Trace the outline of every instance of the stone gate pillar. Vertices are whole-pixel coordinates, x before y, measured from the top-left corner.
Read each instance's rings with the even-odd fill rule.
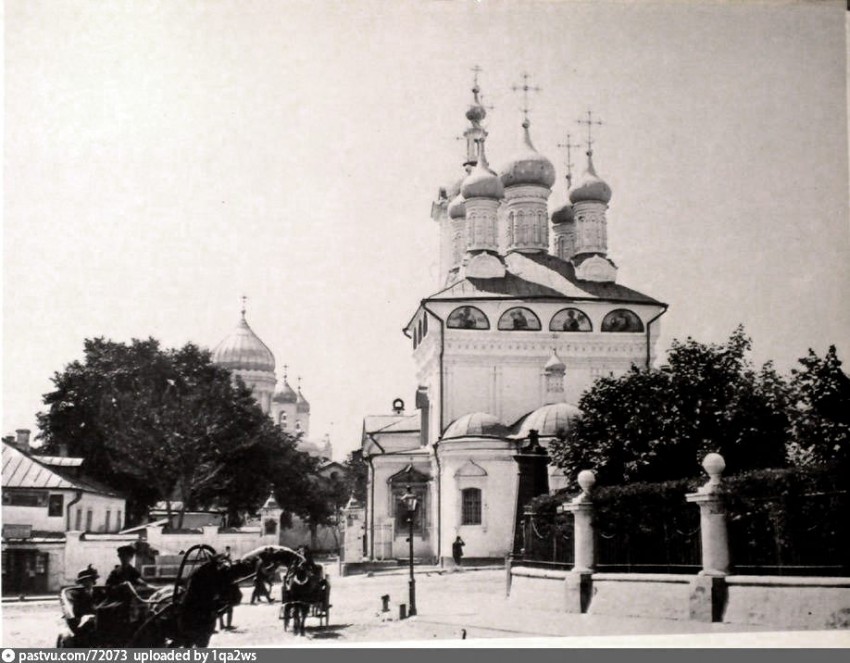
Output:
[[[568,613],[587,613],[592,592],[592,576],[595,566],[595,532],[593,520],[593,506],[591,491],[596,481],[595,474],[589,470],[584,470],[579,473],[577,480],[582,492],[570,502],[564,504],[563,509],[574,514],[574,567],[565,582],[565,608]]]
[[[722,616],[726,601],[726,588],[725,577],[730,573],[730,559],[725,506],[723,500],[722,472],[725,468],[725,461],[720,454],[710,453],[705,456],[702,466],[709,476],[709,481],[694,493],[686,495],[687,501],[698,505],[700,509],[700,528],[702,559],[702,569],[699,574],[691,583],[689,612],[691,618],[699,621],[714,622],[722,621]]]

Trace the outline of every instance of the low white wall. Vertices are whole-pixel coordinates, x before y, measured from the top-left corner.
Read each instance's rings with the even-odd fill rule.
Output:
[[[806,578],[743,576],[730,576],[726,580],[728,594],[723,619],[726,623],[760,624],[790,628],[801,627],[824,629],[850,628],[850,578]]]
[[[511,570],[511,583],[509,600],[531,609],[539,609],[565,611],[565,582],[569,572],[567,571],[518,567]]]
[[[228,545],[231,549],[231,558],[236,559],[252,550],[264,545],[272,545],[277,544],[277,535],[261,536],[261,530],[257,528],[246,529],[238,532],[220,532],[217,526],[202,527],[200,533],[190,533],[186,532],[170,533],[166,532],[160,527],[149,527],[146,531],[148,543],[161,554],[175,555],[187,550],[194,545],[203,544],[209,545],[219,552],[223,553]]]
[[[593,614],[619,616],[628,616],[680,620],[689,618],[690,581],[695,576],[656,574],[605,574],[601,573],[592,575],[592,596],[588,613]]]

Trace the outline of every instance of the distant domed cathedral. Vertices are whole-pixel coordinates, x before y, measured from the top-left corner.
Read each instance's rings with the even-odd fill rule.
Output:
[[[366,553],[371,559],[407,558],[407,513],[400,499],[409,486],[419,499],[414,524],[414,556],[452,564],[452,544],[458,535],[464,540],[466,558],[503,558],[514,546],[517,521],[523,505],[534,495],[563,486],[566,478],[549,463],[545,450],[552,438],[570,429],[580,412],[575,404],[584,390],[599,376],[624,373],[633,365],[649,366],[654,359],[659,318],[668,307],[655,299],[617,283],[617,267],[608,254],[606,215],[613,191],[595,170],[588,113],[587,166],[573,187],[567,172],[568,200],[549,213],[549,200],[556,177],[554,165],[534,148],[526,111],[517,152],[497,172],[490,167],[485,149],[487,132],[482,124],[486,115],[476,80],[467,117],[465,173],[457,181],[440,188],[431,215],[440,229],[440,290],[422,300],[404,330],[411,339],[418,380],[415,414],[398,407],[390,414],[365,417],[361,447],[370,467],[366,514],[367,532]]]
[[[215,363],[231,370],[234,376],[238,376],[252,391],[256,400],[264,412],[288,434],[301,435],[298,448],[314,456],[328,459],[332,458],[332,446],[328,435],[320,442],[310,439],[310,405],[302,393],[300,380],[296,391],[290,386],[285,366],[281,387],[276,391],[276,363],[273,353],[248,325],[243,304],[240,319],[234,330],[221,341],[212,352],[212,358]]]

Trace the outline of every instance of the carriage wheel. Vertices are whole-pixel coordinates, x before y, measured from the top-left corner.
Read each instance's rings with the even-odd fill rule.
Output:
[[[160,622],[166,618],[166,613],[172,610],[174,606],[174,603],[169,603],[148,616],[136,630],[130,639],[126,646],[129,647],[138,647],[144,635],[157,636],[155,641],[151,638],[146,646],[151,647],[163,647],[165,644],[165,637],[161,631]]]
[[[184,581],[184,574],[188,575],[190,571],[186,568],[188,564],[193,568],[215,557],[216,553],[215,549],[206,544],[196,544],[189,548],[184,554],[174,584],[173,601],[177,602],[179,591]]]

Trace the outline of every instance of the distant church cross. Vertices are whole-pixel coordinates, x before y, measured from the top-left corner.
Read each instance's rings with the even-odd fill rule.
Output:
[[[571,171],[573,165],[571,161],[571,149],[579,145],[571,143],[571,134],[567,132],[566,138],[566,142],[557,144],[557,148],[565,148],[567,153],[565,167],[566,165],[566,172],[567,188],[571,187],[572,176]]]
[[[529,73],[522,73],[523,83],[521,86],[517,85],[512,86],[512,91],[522,91],[523,95],[523,106],[521,110],[526,121],[528,120],[528,115],[530,111],[528,93],[531,92],[540,92],[541,88],[537,86],[528,86]]]
[[[283,367],[284,369],[284,379],[286,382],[288,371],[288,365],[286,364],[285,363]]]
[[[473,87],[478,89],[478,77],[479,73],[483,71],[481,67],[476,64],[470,69],[474,74]]]
[[[588,109],[587,114],[587,120],[581,119],[577,121],[579,124],[583,124],[587,125],[587,130],[588,134],[587,141],[587,148],[588,152],[592,151],[592,126],[595,125],[601,126],[603,122],[599,120],[593,120],[592,115],[592,111]]]
[[[243,295],[241,298],[242,302],[242,306],[241,313],[243,319],[245,318],[246,310],[246,308],[247,296]]]

